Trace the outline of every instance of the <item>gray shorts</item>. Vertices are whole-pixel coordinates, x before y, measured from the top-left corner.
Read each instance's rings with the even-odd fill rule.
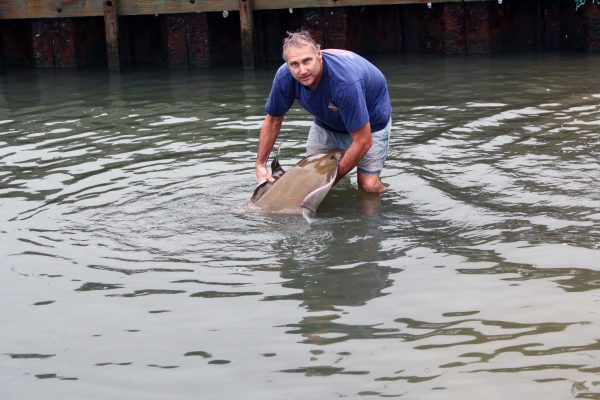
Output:
[[[359,162],[357,169],[358,173],[379,175],[380,174],[385,162],[389,145],[389,140],[391,129],[391,118],[386,127],[383,129],[372,133],[372,146],[362,159]],[[323,153],[336,148],[346,151],[352,142],[351,136],[346,133],[340,133],[328,130],[319,126],[313,122],[310,129],[307,142],[307,155]]]

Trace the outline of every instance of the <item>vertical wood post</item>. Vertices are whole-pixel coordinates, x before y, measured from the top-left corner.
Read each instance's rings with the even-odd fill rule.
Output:
[[[188,58],[190,67],[209,67],[211,58],[210,43],[209,44],[210,36],[207,13],[188,14],[188,25],[187,29],[188,43]]]
[[[104,0],[103,3],[104,16],[106,39],[108,65],[110,70],[120,70],[119,47],[119,31],[118,27],[117,2],[119,0]]]
[[[443,17],[445,22],[444,31],[444,55],[450,55],[465,54],[467,50],[466,41],[466,8],[465,3],[448,3],[443,5],[444,9]]]
[[[242,59],[243,68],[253,68],[255,64],[255,60],[253,38],[254,31],[253,24],[253,13],[252,0],[239,0],[240,21],[241,35]]]
[[[188,51],[187,28],[187,18],[186,14],[169,14],[165,16],[166,31],[167,65],[171,68],[183,68],[188,67]]]
[[[31,25],[32,52],[35,68],[55,68],[54,51],[54,32],[56,25],[52,23],[51,19],[47,18],[42,18],[38,19],[34,19],[30,21]]]

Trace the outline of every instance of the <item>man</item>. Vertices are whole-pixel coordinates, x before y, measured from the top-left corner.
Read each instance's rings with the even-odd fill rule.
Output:
[[[307,141],[307,154],[323,153],[337,147],[345,151],[340,163],[336,183],[356,166],[358,186],[366,192],[382,193],[385,189],[379,177],[386,158],[391,127],[391,105],[385,77],[375,66],[355,53],[343,50],[322,50],[306,30],[288,34],[283,45],[283,58],[285,62],[277,71],[265,108],[267,114],[261,128],[255,170],[257,181],[275,181],[266,168],[269,155],[280,131],[284,116],[296,99],[314,118]]]

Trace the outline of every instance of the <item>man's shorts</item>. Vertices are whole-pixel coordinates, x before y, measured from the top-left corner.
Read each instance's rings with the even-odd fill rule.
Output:
[[[359,162],[357,169],[358,173],[379,175],[383,168],[387,155],[389,144],[389,140],[391,129],[391,118],[386,127],[383,129],[372,133],[372,146],[362,159]],[[346,151],[352,142],[352,138],[350,134],[331,131],[321,127],[313,122],[310,129],[307,142],[307,155],[323,153],[333,149],[339,149]]]

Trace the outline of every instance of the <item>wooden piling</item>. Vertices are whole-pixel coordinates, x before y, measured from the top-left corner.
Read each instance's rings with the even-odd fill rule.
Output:
[[[117,10],[117,0],[104,0],[103,3],[104,18],[106,42],[106,46],[108,62],[108,66],[110,70],[120,70],[119,43],[119,32]]]
[[[466,54],[466,8],[464,4],[458,3],[449,3],[443,5],[444,9],[442,18],[444,21],[444,54],[449,55],[459,55]]]
[[[35,19],[31,21],[33,58],[34,64],[37,68],[54,68],[55,65],[54,60],[54,44],[52,20],[44,18],[42,19]]]
[[[357,21],[360,15],[346,7],[339,8],[317,9],[308,9],[303,12],[303,27],[309,30],[317,43],[318,43],[324,48],[357,49],[359,42],[358,38],[361,24]]]
[[[206,67],[210,66],[211,53],[210,48],[209,25],[207,15],[207,13],[195,13],[187,15],[187,20],[188,61],[190,67],[198,68],[199,67]]]
[[[170,68],[183,68],[188,66],[188,51],[187,28],[186,14],[170,14],[165,17],[166,30],[167,64]]]
[[[239,0],[240,23],[241,37],[242,63],[244,68],[253,68],[255,64],[255,59],[253,39],[254,34],[253,11],[252,0]]]
[[[492,47],[491,41],[492,27],[491,13],[490,10],[489,3],[485,3],[471,3],[466,12],[466,42],[467,52],[470,54],[489,54]]]

